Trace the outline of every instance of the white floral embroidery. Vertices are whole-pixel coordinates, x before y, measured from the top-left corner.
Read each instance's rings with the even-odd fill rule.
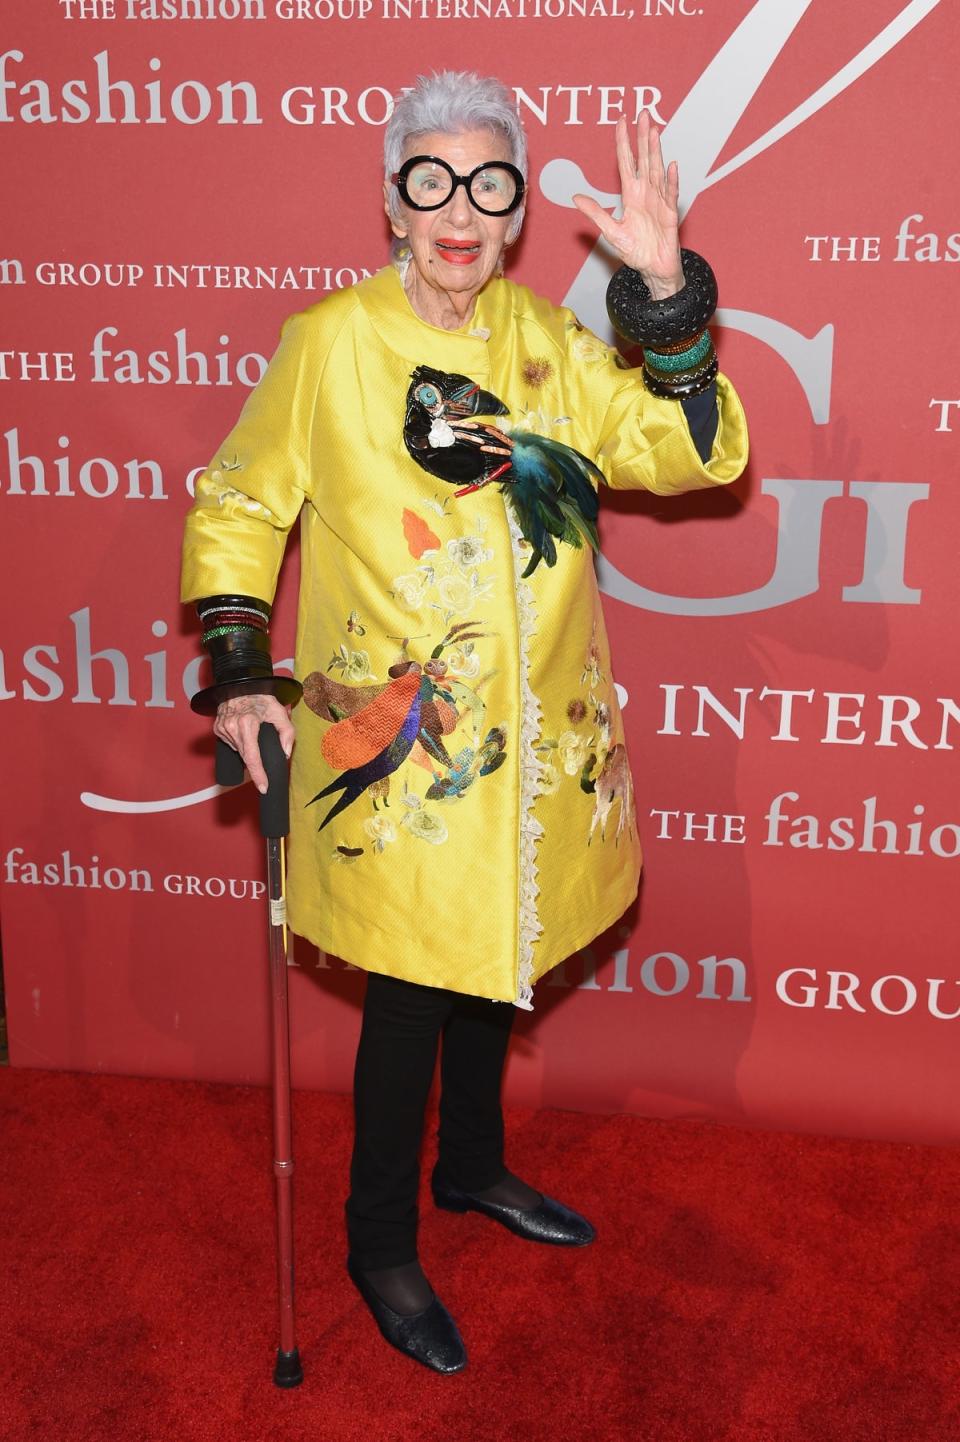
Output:
[[[398,603],[404,610],[415,611],[420,609],[423,604],[425,591],[430,576],[422,570],[393,578],[391,585],[391,590]]]
[[[569,730],[561,734],[557,742],[557,750],[565,772],[568,776],[575,776],[584,768],[590,755],[593,742],[592,736],[583,737]]]
[[[389,818],[379,813],[364,820],[363,828],[366,833],[374,842],[373,849],[375,853],[381,853],[386,845],[396,840],[397,834],[396,824]]]
[[[446,547],[448,554],[453,562],[462,569],[466,571],[493,558],[493,551],[485,546],[482,536],[477,535],[470,535],[456,538],[448,541]]]
[[[249,514],[272,521],[276,520],[273,513],[264,505],[233,487],[228,485],[221,470],[215,469],[199,480],[195,489],[200,500],[212,499],[221,508],[228,503]],[[228,469],[241,469],[237,465]]]
[[[571,349],[573,356],[578,360],[589,362],[601,360],[607,357],[611,352],[611,348],[606,345],[595,336],[585,331],[578,335],[572,340]]]
[[[433,813],[421,807],[415,810],[410,810],[404,818],[402,823],[411,834],[432,844],[440,844],[446,841],[448,836],[448,831],[444,822]]]
[[[452,574],[441,577],[437,583],[437,592],[441,607],[453,614],[466,614],[472,607],[475,593],[469,579],[459,574]]]
[[[450,674],[466,680],[477,678],[480,671],[480,658],[472,641],[467,643],[462,647],[452,647],[446,650],[444,658],[447,664],[447,669]]]
[[[544,762],[542,768],[540,782],[540,795],[552,795],[560,788],[561,774],[551,762]]]

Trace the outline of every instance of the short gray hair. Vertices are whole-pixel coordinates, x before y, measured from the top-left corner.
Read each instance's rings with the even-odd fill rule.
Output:
[[[408,143],[419,136],[435,132],[449,134],[485,129],[502,134],[508,143],[512,162],[527,179],[527,158],[526,139],[515,98],[499,80],[472,72],[443,71],[419,76],[415,87],[402,93],[395,104],[384,135],[384,165],[391,217],[398,221],[402,215],[402,203],[391,177],[400,169]],[[508,243],[515,239],[521,227],[526,202],[513,214],[507,236]]]

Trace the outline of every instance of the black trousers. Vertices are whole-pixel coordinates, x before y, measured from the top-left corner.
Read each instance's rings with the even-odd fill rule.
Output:
[[[358,1266],[365,1269],[399,1265],[416,1259],[419,1158],[426,1103],[435,1067],[439,1040],[442,1034],[441,1087],[437,1174],[456,1187],[472,1193],[497,1184],[506,1174],[503,1159],[504,1131],[499,1089],[515,1007],[369,972],[354,1079],[355,1139],[346,1212],[349,1248]]]

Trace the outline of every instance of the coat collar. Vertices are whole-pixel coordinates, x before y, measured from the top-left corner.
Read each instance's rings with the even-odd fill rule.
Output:
[[[410,305],[396,267],[388,265],[357,285],[354,290],[368,320],[387,346],[410,361],[430,364],[439,369],[459,372],[475,377],[490,366],[490,351],[495,351],[505,342],[513,308],[510,283],[502,279],[491,279],[477,297],[473,317],[461,328],[453,332],[433,326],[417,316]]]

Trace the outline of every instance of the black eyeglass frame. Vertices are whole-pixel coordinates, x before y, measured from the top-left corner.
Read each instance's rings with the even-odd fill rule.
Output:
[[[416,155],[408,159],[392,177],[392,181],[396,186],[404,203],[414,210],[424,212],[438,210],[450,202],[458,186],[463,185],[471,205],[481,213],[496,217],[506,216],[514,212],[522,202],[525,191],[525,181],[519,169],[510,163],[501,160],[484,162],[467,175],[458,175],[449,164],[440,157],[429,155]],[[449,194],[436,204],[430,205],[418,204],[411,199],[407,189],[407,180],[413,167],[426,161],[439,166],[450,176],[453,183]],[[517,192],[510,204],[502,209],[492,210],[478,204],[471,191],[472,182],[479,173],[494,167],[499,167],[509,172],[517,186]]]

